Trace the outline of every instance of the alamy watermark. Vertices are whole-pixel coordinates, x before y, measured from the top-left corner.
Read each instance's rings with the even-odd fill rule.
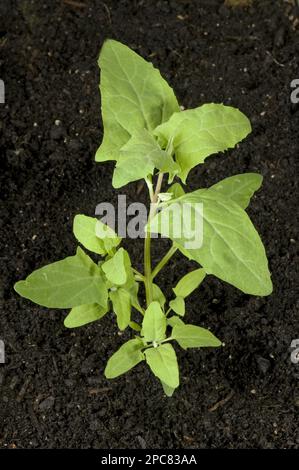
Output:
[[[290,87],[294,89],[291,93],[290,98],[291,102],[294,104],[298,104],[299,102],[299,78],[297,79],[293,79],[290,84]]]
[[[299,364],[299,339],[293,339],[291,343],[291,362],[294,364]]]
[[[0,104],[4,104],[5,102],[5,85],[3,80],[1,78],[0,81]]]
[[[203,203],[188,203],[190,202],[178,203],[174,202],[163,209],[163,205],[155,204],[151,204],[149,213],[147,208],[142,202],[135,202],[127,205],[126,195],[119,195],[118,198],[117,210],[111,202],[102,202],[96,206],[95,214],[100,217],[100,221],[108,226],[122,238],[128,238],[132,239],[145,238],[149,214],[159,212],[162,208],[163,213],[159,219],[159,224],[153,222],[153,230],[150,230],[152,238],[165,237],[175,240],[180,240],[181,245],[187,249],[197,249],[201,247],[203,242]],[[99,223],[96,229],[97,236],[101,236],[102,227]],[[105,236],[109,236],[108,232]],[[111,236],[114,236],[112,231]]]
[[[2,340],[0,340],[0,364],[4,364],[5,362],[5,348],[4,341]]]

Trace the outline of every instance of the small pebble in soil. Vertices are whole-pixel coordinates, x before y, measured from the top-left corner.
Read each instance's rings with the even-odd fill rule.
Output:
[[[55,402],[55,398],[52,396],[50,396],[48,397],[40,403],[39,408],[41,411],[45,411],[49,410],[53,407]]]

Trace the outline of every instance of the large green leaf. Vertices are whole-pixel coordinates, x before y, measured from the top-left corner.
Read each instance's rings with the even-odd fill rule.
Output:
[[[65,327],[70,328],[74,328],[79,327],[92,322],[96,321],[100,319],[107,313],[108,309],[96,304],[90,304],[86,305],[83,305],[75,307],[72,309],[65,319],[64,322]]]
[[[131,182],[141,179],[146,178],[149,174],[153,174],[155,168],[164,173],[170,173],[172,176],[179,172],[179,167],[168,153],[161,149],[158,143],[152,135],[145,129],[138,130],[122,148],[114,171],[112,184],[116,188],[121,187]]]
[[[173,328],[171,337],[176,340],[183,349],[191,348],[196,347],[216,347],[221,346],[222,343],[208,330],[204,328],[193,325],[184,324],[186,325],[175,325]]]
[[[124,146],[135,132],[142,129],[153,130],[161,123],[167,121],[172,114],[180,109],[173,91],[152,64],[147,62],[128,47],[114,40],[106,40],[100,52],[99,63],[101,71],[101,79],[100,86],[102,105],[102,115],[104,127],[104,136],[102,144],[96,154],[96,161],[118,160],[120,156],[119,150]]]
[[[125,373],[135,366],[144,359],[144,355],[141,350],[144,346],[140,339],[136,338],[128,341],[121,346],[111,357],[108,361],[105,370],[105,374],[106,378],[111,379],[119,376]]]
[[[260,174],[252,173],[243,173],[245,174],[240,174],[229,177],[213,185],[210,189],[218,192],[218,194],[228,197],[233,200],[238,204],[244,209],[246,209],[254,192],[258,190],[262,184],[263,178]]]
[[[150,304],[145,313],[142,324],[142,334],[146,342],[157,342],[161,341],[165,339],[166,323],[166,317],[161,308],[160,304],[156,300]]]
[[[131,264],[129,256],[126,250],[120,248],[111,258],[103,263],[101,267],[106,276],[109,281],[115,285],[122,285],[126,283],[128,279],[128,273],[131,268]]]
[[[163,344],[155,348],[149,348],[144,351],[147,363],[154,374],[156,376],[165,384],[169,387],[174,389],[179,386],[179,374],[178,365],[177,361],[176,354],[171,344]]]
[[[220,195],[215,191],[209,190],[200,190],[187,194],[176,200],[175,206],[170,205],[154,217],[150,226],[151,231],[160,233],[173,239],[178,247],[192,259],[197,261],[205,270],[207,274],[212,274],[240,289],[245,293],[262,296],[269,295],[273,290],[264,247],[257,232],[245,211],[233,201]],[[202,246],[197,248],[186,248],[186,244],[191,240],[186,238],[182,229],[180,238],[174,233],[179,230],[174,224],[173,214],[177,209],[184,220],[184,204],[189,204],[192,210],[190,220],[194,225],[196,218],[203,217],[203,239]]]
[[[119,288],[116,290],[110,290],[109,296],[112,302],[114,311],[117,317],[117,323],[120,330],[124,330],[129,324],[131,319],[131,297],[129,292],[123,288]]]
[[[105,308],[107,304],[107,289],[104,282],[101,270],[84,252],[81,248],[78,248],[75,256],[71,256],[41,268],[29,275],[26,280],[17,282],[14,287],[17,293],[26,298],[40,305],[51,308],[71,308],[80,305],[96,303]]]
[[[154,132],[163,148],[171,141],[173,146],[177,161],[181,168],[180,178],[185,181],[190,170],[198,164],[204,162],[205,158],[212,154],[232,148],[240,141],[246,137],[251,131],[251,126],[247,117],[237,109],[232,107],[211,103],[213,104],[206,104],[197,108],[175,113],[171,117],[167,122],[162,124],[156,128]]]
[[[176,286],[173,290],[176,295],[177,296],[184,297],[184,298],[191,294],[202,282],[206,275],[205,269],[200,268],[188,273],[178,282]]]

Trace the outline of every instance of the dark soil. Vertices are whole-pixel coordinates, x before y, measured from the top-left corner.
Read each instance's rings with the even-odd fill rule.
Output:
[[[290,82],[299,76],[299,34],[296,28],[298,11],[287,2],[257,0],[250,9],[227,9],[220,0],[143,1],[51,0],[0,0],[0,76],[6,84],[6,105],[0,105],[1,180],[1,296],[0,337],[6,344],[6,365],[0,365],[0,447],[21,448],[164,448],[299,448],[298,419],[299,404],[298,369],[290,360],[290,342],[299,336],[298,305],[298,154],[299,106],[290,102]],[[76,213],[94,214],[95,205],[102,201],[117,201],[117,192],[110,187],[113,164],[95,165],[94,154],[102,138],[98,86],[99,76],[96,61],[103,39],[113,37],[130,46],[158,66],[174,88],[182,105],[192,108],[206,102],[222,102],[238,107],[250,117],[254,128],[251,136],[234,151],[207,159],[206,166],[195,168],[189,179],[190,189],[208,185],[232,174],[256,170],[264,175],[263,189],[253,198],[249,212],[265,243],[273,276],[274,294],[266,298],[248,296],[210,276],[188,301],[188,321],[210,328],[226,344],[221,350],[179,350],[181,386],[172,399],[164,397],[159,384],[142,363],[130,373],[114,381],[105,380],[103,372],[107,359],[130,333],[119,335],[110,314],[99,322],[75,331],[63,327],[64,312],[44,309],[18,297],[12,287],[15,281],[23,278],[35,268],[74,253],[76,244],[72,232],[72,219]],[[177,255],[159,278],[167,292],[191,265]],[[142,270],[142,241],[133,243],[132,258]],[[125,188],[129,202],[137,199],[137,183]],[[153,253],[155,263],[159,260],[165,245],[157,243]]]

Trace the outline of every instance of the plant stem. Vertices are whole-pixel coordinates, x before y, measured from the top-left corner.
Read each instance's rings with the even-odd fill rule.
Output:
[[[152,302],[153,296],[152,277],[151,254],[151,236],[150,231],[147,231],[145,236],[144,249],[144,281],[146,293],[146,301],[147,307]],[[149,225],[151,220],[155,215],[157,210],[158,196],[161,190],[163,179],[163,173],[160,173],[158,176],[156,187],[153,193],[151,181],[147,181],[147,185],[148,185],[151,203],[149,215],[148,220]]]
[[[157,265],[152,272],[152,278],[153,280],[156,276],[167,263],[171,258],[177,250],[178,249],[174,246],[173,245],[160,261]]]

